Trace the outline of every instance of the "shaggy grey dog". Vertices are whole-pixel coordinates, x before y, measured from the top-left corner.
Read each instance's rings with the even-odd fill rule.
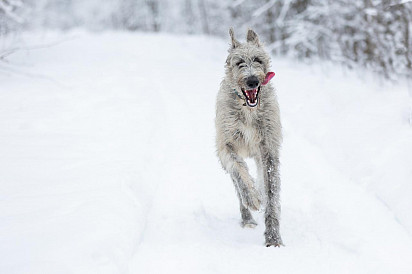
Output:
[[[260,209],[261,205],[265,204],[265,236],[266,246],[278,246],[283,245],[279,230],[280,209],[279,194],[280,189],[279,166],[279,149],[282,139],[279,109],[274,89],[268,81],[275,73],[269,72],[270,58],[259,41],[257,34],[252,30],[247,31],[246,43],[241,43],[235,39],[232,27],[229,31],[231,39],[231,45],[225,66],[226,72],[217,96],[216,111],[216,139],[217,153],[224,170],[230,174],[240,201],[240,210],[242,219],[241,226],[253,227],[257,225],[251,214],[250,210],[256,211]],[[264,191],[258,189],[249,173],[245,158],[253,158],[258,168],[258,181],[262,181]]]

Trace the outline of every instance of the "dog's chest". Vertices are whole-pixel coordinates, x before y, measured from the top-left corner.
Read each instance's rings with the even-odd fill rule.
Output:
[[[262,140],[262,130],[259,125],[258,118],[253,116],[246,116],[241,117],[244,119],[239,119],[236,124],[237,124],[236,131],[236,137],[238,145],[238,153],[245,157],[251,156],[257,152],[259,145]]]

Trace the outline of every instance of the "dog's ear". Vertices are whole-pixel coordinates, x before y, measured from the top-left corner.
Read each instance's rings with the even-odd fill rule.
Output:
[[[231,57],[230,54],[227,58],[225,64],[226,62],[226,65],[230,66],[230,61]]]
[[[229,33],[231,38],[231,48],[233,49],[239,46],[240,44],[240,42],[235,39],[234,35],[234,31],[232,27],[229,29]]]
[[[260,44],[258,36],[252,29],[248,29],[247,35],[246,39],[248,43],[249,42],[256,44],[258,46],[260,46]]]

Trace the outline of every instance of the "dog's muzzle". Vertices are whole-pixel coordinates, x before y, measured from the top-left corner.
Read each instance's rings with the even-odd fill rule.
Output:
[[[252,108],[257,106],[259,102],[259,93],[261,89],[261,86],[267,85],[269,81],[275,76],[275,72],[268,72],[265,77],[264,81],[259,86],[259,82],[255,83],[246,83],[250,86],[251,86],[255,87],[251,89],[245,89],[241,88],[243,94],[245,98],[245,102],[247,102],[243,105],[247,106],[246,105]],[[237,92],[235,88],[234,91],[240,99],[243,99],[238,92]]]

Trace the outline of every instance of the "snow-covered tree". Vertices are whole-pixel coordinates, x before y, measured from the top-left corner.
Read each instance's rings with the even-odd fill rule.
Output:
[[[18,0],[0,0],[0,35],[2,35],[14,30],[20,25],[23,23],[23,18],[20,16],[19,11],[23,6],[23,5],[22,1]]]
[[[391,78],[397,75],[412,76],[412,1],[404,0],[125,0],[113,1],[83,0],[0,0],[0,35],[11,31],[22,25],[27,29],[42,28],[69,29],[75,27],[84,27],[92,30],[115,29],[123,29],[133,31],[143,31],[185,33],[199,33],[209,35],[227,36],[228,27],[233,26],[237,34],[244,33],[248,27],[254,28],[266,43],[266,47],[274,54],[288,55],[307,60],[318,58],[338,62],[349,67],[362,66]],[[21,13],[23,5],[29,9],[30,13]]]

